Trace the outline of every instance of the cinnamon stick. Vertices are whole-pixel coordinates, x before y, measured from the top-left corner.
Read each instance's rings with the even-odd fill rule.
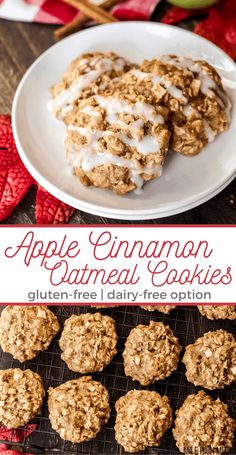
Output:
[[[102,24],[113,22],[117,22],[117,19],[113,17],[111,13],[105,11],[100,7],[91,3],[90,3],[86,0],[63,0],[67,3],[76,8],[89,17]]]
[[[75,19],[54,31],[54,36],[56,40],[59,40],[82,28],[90,19],[87,15],[81,13],[79,17],[75,18]],[[99,6],[104,9],[109,9],[113,7],[116,4],[120,2],[120,0],[104,0]]]

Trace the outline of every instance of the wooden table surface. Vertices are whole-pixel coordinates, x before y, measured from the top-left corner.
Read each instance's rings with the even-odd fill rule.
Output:
[[[14,95],[18,84],[28,67],[33,63],[35,59],[54,43],[53,32],[55,26],[14,22],[4,20],[0,20],[0,114],[10,114]],[[198,207],[178,215],[165,218],[147,221],[141,223],[153,224],[236,224],[236,178],[226,189],[214,198]],[[9,218],[4,221],[4,224],[30,224],[35,223],[34,211],[35,201],[35,188],[32,188],[27,194]],[[120,221],[91,215],[77,210],[69,223],[76,224],[99,224],[130,223],[127,221]],[[154,19],[158,20],[163,11],[163,7],[159,9]],[[186,28],[191,28],[191,24],[181,24]]]

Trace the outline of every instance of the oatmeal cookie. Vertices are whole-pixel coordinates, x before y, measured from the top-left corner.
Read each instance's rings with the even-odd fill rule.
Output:
[[[102,53],[104,52],[90,52],[82,55],[73,61],[60,82],[51,88],[52,99],[49,103],[49,109],[58,119],[64,119],[76,103],[81,99],[87,98],[95,94],[109,92],[109,85],[110,81],[120,76],[134,66],[123,58],[112,52]]]
[[[32,306],[9,306],[2,310],[0,321],[0,345],[3,351],[11,354],[13,357],[21,362],[32,359],[41,351],[46,350],[50,344],[53,338],[59,332],[59,324],[57,318],[47,307]]]
[[[115,437],[118,443],[128,452],[137,452],[145,450],[148,447],[159,446],[164,435],[168,428],[170,428],[172,424],[172,410],[169,404],[169,399],[165,396],[163,397],[156,392],[143,390],[131,390],[117,401],[115,406],[117,413],[115,425]]]
[[[200,152],[204,146],[215,139],[216,135],[228,129],[230,122],[230,115],[231,103],[222,85],[221,78],[214,68],[205,61],[195,61],[190,58],[178,57],[171,55],[166,55],[151,61],[145,61],[141,66],[141,72],[132,71],[138,75],[136,85],[139,78],[142,83],[148,82],[151,78],[153,90],[157,86],[161,85],[164,89],[162,100],[163,104],[168,107],[170,114],[170,126],[172,130],[171,142],[170,145],[175,151],[184,155],[191,156]]]
[[[59,434],[62,439],[76,443],[80,443],[96,437],[102,426],[106,424],[110,416],[109,396],[107,391],[101,383],[93,380],[88,375],[81,378],[69,381],[55,388],[50,388],[48,404],[50,421],[53,429]]]
[[[205,306],[198,306],[199,312],[200,310],[201,315],[206,316],[207,318],[212,320],[217,319],[226,319],[235,320],[236,318],[236,306],[234,305],[227,306],[221,305],[211,306],[207,306],[203,305]]]
[[[160,322],[151,321],[149,325],[139,325],[133,329],[131,331],[125,344],[125,349],[123,353],[125,374],[132,377],[133,380],[137,380],[144,386],[148,385],[158,380],[162,380],[169,376],[177,367],[179,356],[181,349],[178,340],[174,335],[170,327]]]
[[[84,185],[93,185],[100,188],[108,188],[120,195],[135,190],[139,192],[144,183],[161,175],[168,147],[170,135],[166,122],[168,115],[168,109],[156,103],[151,104],[145,94],[125,93],[119,84],[114,84],[112,95],[97,95],[85,100],[80,101],[67,117],[66,121],[68,126],[66,143],[67,155],[67,161],[73,172]]]
[[[195,395],[189,395],[186,399],[181,407],[177,412],[173,433],[177,446],[182,453],[188,454],[191,448],[192,453],[201,455],[208,452],[211,455],[216,455],[228,452],[233,445],[234,437],[234,431],[236,427],[235,423],[229,415],[228,408],[219,398],[215,400],[203,391],[201,391]]]
[[[68,319],[66,320],[62,334],[59,343],[60,348],[63,351],[61,357],[66,363],[69,369],[75,372],[79,372],[83,374],[98,371],[102,371],[106,365],[110,363],[117,352],[116,347],[118,337],[117,336],[115,326],[115,321],[110,317],[97,312],[96,314],[87,313],[79,315],[73,315]]]
[[[20,369],[16,368],[14,369],[0,370],[0,422],[9,429],[17,428],[26,424],[38,414],[40,413],[45,393],[41,378],[38,374],[28,369],[24,371]]]
[[[142,305],[141,308],[147,311],[151,311],[149,312],[156,310],[165,314],[169,314],[170,312],[176,308],[176,306],[174,305],[158,306],[154,306]]]
[[[222,330],[218,330],[206,333],[205,333],[203,337],[198,338],[195,343],[187,346],[184,354],[183,361],[186,367],[186,378],[196,386],[201,386],[210,390],[222,388],[236,380],[236,341],[232,334]]]

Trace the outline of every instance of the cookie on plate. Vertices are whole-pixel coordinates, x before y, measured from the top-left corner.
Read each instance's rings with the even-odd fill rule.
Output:
[[[234,432],[236,427],[235,423],[229,414],[227,405],[222,402],[219,398],[215,400],[203,391],[201,391],[195,395],[189,395],[186,399],[183,404],[177,412],[173,433],[177,446],[182,453],[186,454],[193,453],[197,455],[208,453],[211,455],[216,455],[228,452],[233,445],[234,437]]]
[[[50,388],[48,404],[50,421],[53,429],[58,433],[62,439],[76,443],[80,443],[96,437],[102,426],[106,424],[110,416],[109,396],[107,391],[101,383],[93,380],[88,375],[81,378],[69,381],[55,388]]]
[[[217,72],[210,64],[205,61],[201,60],[196,61],[188,57],[179,57],[172,55],[165,55],[147,62],[147,59],[141,66],[141,72],[134,70],[138,79],[144,83],[152,78],[154,88],[159,84],[165,89],[161,102],[170,110],[170,127],[172,131],[170,146],[177,152],[187,156],[193,156],[200,152],[202,148],[215,139],[216,135],[228,129],[230,122],[230,117],[231,103],[228,96],[223,87],[221,78]]]
[[[47,307],[33,306],[8,306],[2,310],[0,321],[0,345],[3,351],[8,353],[21,362],[32,359],[37,356],[39,352],[47,349],[55,335],[59,332],[59,324],[56,316]]]
[[[166,108],[156,103],[152,104],[146,96],[136,91],[125,93],[119,84],[114,83],[112,94],[108,95],[104,94],[97,95],[85,100],[80,101],[67,117],[67,137],[66,141],[67,161],[73,172],[85,186],[93,185],[100,188],[108,188],[120,195],[134,190],[139,193],[144,183],[161,175],[168,147],[170,134],[166,122],[169,113]]]
[[[201,315],[206,316],[207,318],[212,320],[217,319],[226,319],[235,320],[236,318],[236,307],[235,305],[231,305],[227,306],[223,305],[207,306],[203,305],[205,306],[198,306],[199,312],[200,310]]]
[[[186,378],[195,385],[204,387],[204,388],[212,390],[222,388],[236,380],[236,340],[232,334],[221,329],[219,330],[205,333],[202,337],[198,338],[195,343],[187,346],[184,354],[183,361],[186,367]]]
[[[52,99],[49,103],[49,109],[58,119],[65,119],[67,115],[76,103],[81,99],[87,98],[94,94],[109,92],[109,84],[111,80],[118,77],[130,69],[133,65],[118,55],[112,52],[91,52],[82,55],[73,61],[64,75],[61,81],[52,87],[51,90]]]
[[[115,437],[118,443],[123,447],[125,451],[133,453],[145,450],[148,447],[159,446],[164,435],[168,428],[170,428],[172,424],[172,410],[169,404],[168,397],[159,395],[158,392],[142,390],[131,390],[117,401],[115,406],[117,413],[115,425]]]
[[[143,386],[147,386],[155,381],[162,380],[169,376],[177,367],[181,346],[169,326],[165,325],[161,322],[157,322],[151,321],[149,325],[139,325],[132,329],[125,344],[125,349],[123,353],[125,374],[134,380],[138,380]]]
[[[110,363],[117,352],[116,347],[118,337],[116,333],[115,322],[111,317],[102,315],[103,314],[97,312],[93,314],[91,313],[80,314],[79,316],[73,315],[65,321],[65,323],[59,343],[62,353],[61,357],[66,363],[69,369],[75,372],[79,372],[83,374],[91,372],[101,371]]]
[[[40,413],[45,393],[41,378],[38,374],[28,369],[24,371],[20,369],[16,368],[14,369],[0,370],[0,422],[9,429],[17,428],[26,424],[37,415]]]

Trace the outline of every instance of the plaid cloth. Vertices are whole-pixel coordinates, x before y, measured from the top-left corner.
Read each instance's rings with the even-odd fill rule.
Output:
[[[39,22],[53,24],[61,24],[68,23],[79,15],[79,11],[67,4],[62,0],[0,0],[0,17],[6,19],[33,22]],[[119,20],[148,20],[150,17],[156,6],[161,0],[127,0],[117,5],[113,9],[113,13]],[[100,0],[90,0],[94,3],[99,4]]]

